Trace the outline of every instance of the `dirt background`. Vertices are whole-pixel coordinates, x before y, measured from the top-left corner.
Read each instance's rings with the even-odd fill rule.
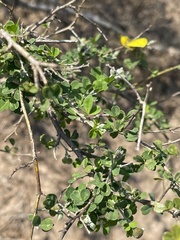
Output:
[[[107,44],[111,47],[115,48],[119,46],[119,35],[120,33],[135,37],[151,25],[150,30],[144,34],[149,39],[156,40],[153,49],[149,50],[148,57],[152,68],[157,67],[161,70],[179,64],[180,56],[180,0],[174,0],[169,1],[163,0],[141,0],[137,1],[129,0],[103,0],[97,2],[96,0],[87,0],[83,6],[83,13],[95,20],[100,19],[99,25],[101,29],[106,35],[108,39]],[[28,239],[30,231],[30,224],[27,219],[27,215],[33,212],[36,193],[36,188],[34,174],[32,167],[20,170],[10,180],[9,177],[15,168],[22,164],[32,160],[27,156],[13,156],[0,152],[0,202],[1,206],[0,211],[0,240],[24,240]],[[54,193],[58,195],[63,188],[67,185],[67,181],[73,170],[70,166],[61,164],[62,148],[60,147],[57,152],[58,161],[55,160],[51,151],[49,152],[40,146],[38,139],[41,134],[45,131],[51,135],[55,135],[49,122],[35,122],[32,118],[33,126],[33,131],[35,135],[40,161],[40,168],[42,187],[44,193]],[[153,84],[153,92],[150,96],[159,101],[159,106],[165,113],[170,122],[172,128],[180,127],[180,95],[172,96],[180,91],[180,74],[177,70],[156,79]],[[141,240],[161,240],[163,232],[177,222],[168,213],[163,216],[151,213],[144,217],[140,213],[136,215],[136,219],[141,227],[145,228],[145,233]],[[105,237],[101,233],[88,235],[85,230],[79,229],[74,226],[69,231],[65,239],[84,240],[104,240],[127,239],[123,231],[118,227],[112,230],[111,234]],[[21,18],[25,25],[30,24],[41,19],[46,13],[42,11],[33,10],[27,7],[18,5],[18,1],[8,1],[10,5],[15,2],[13,16],[16,19]],[[18,116],[15,116],[8,112],[4,112],[0,114],[1,125],[0,123],[0,149],[3,149],[6,144],[4,140],[15,128],[14,124],[18,121]],[[153,178],[150,172],[143,172],[143,174],[136,177],[133,181],[134,186],[146,191],[155,191],[157,195],[161,193],[164,186],[154,185]],[[17,144],[20,152],[24,154],[29,154],[31,150],[27,130],[24,122],[22,122],[17,130],[16,134]],[[49,233],[43,233],[40,229],[35,229],[34,240],[54,240],[59,238],[59,232],[63,227],[63,220]],[[94,26],[81,19],[77,24],[77,30],[79,35],[83,37],[90,37],[94,31]],[[5,22],[9,18],[9,13],[0,5],[0,16],[1,22]],[[126,146],[128,150],[127,156],[130,160],[135,152],[135,145],[130,144]],[[70,13],[67,12],[62,15],[62,24],[66,25],[71,17]],[[168,135],[172,141],[180,137],[180,133],[178,130]],[[177,158],[175,163],[171,164],[175,169],[179,169],[179,158]],[[149,137],[149,141],[157,139],[159,134],[154,134]],[[119,146],[117,141],[108,143],[113,147]],[[27,1],[30,3],[36,3],[36,1]],[[41,1],[41,5],[48,2]],[[61,47],[67,49],[66,44]],[[49,1],[49,5],[55,1]],[[85,137],[82,131],[82,139]],[[123,139],[120,139],[123,146]],[[176,146],[180,147],[179,142]]]

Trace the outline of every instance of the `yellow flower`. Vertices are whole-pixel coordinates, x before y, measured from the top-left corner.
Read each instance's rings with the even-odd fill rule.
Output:
[[[120,36],[120,41],[122,46],[128,49],[132,49],[131,50],[135,48],[143,48],[147,46],[148,42],[149,41],[145,38],[141,38],[133,39],[132,40],[128,38],[130,37],[126,36]]]

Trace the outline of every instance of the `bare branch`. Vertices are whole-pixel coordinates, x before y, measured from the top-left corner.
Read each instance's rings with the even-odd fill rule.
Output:
[[[61,6],[57,6],[54,10],[51,11],[49,15],[44,18],[40,21],[34,24],[34,26],[30,28],[31,33],[32,32],[37,28],[44,23],[45,23],[54,15],[59,11],[69,6],[75,2],[77,0],[73,0]]]
[[[177,139],[168,141],[167,143],[166,143],[161,144],[164,146],[172,144],[179,142],[180,142],[180,138]]]
[[[28,167],[33,164],[33,160],[27,163],[23,164],[22,164],[19,166],[15,168],[9,177],[9,179],[13,177],[13,175],[21,169]]]
[[[32,153],[33,157],[32,161],[34,165],[35,176],[36,178],[37,196],[36,198],[34,214],[37,214],[38,210],[39,202],[40,202],[40,198],[42,194],[41,184],[40,179],[39,166],[38,162],[37,153],[34,140],[33,133],[31,127],[31,126],[26,109],[24,103],[22,92],[19,89],[20,100],[22,111],[23,112],[27,127],[32,147]],[[32,226],[30,237],[30,239],[32,239],[34,230],[34,226]]]
[[[136,150],[139,151],[140,147],[142,134],[144,121],[146,111],[146,107],[147,101],[149,94],[150,91],[152,91],[152,87],[151,86],[152,82],[148,84],[147,85],[147,90],[144,101],[143,100],[142,107],[142,113],[140,123],[138,137]]]
[[[15,128],[14,129],[9,135],[5,137],[4,142],[6,142],[15,132],[16,134],[17,129],[19,126],[24,116],[22,115],[18,121],[18,122],[14,124]]]

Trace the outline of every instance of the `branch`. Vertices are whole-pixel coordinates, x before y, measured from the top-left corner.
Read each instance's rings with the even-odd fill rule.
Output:
[[[37,23],[35,24],[34,25],[30,30],[32,32],[37,28],[44,23],[45,23],[54,15],[59,11],[69,6],[75,2],[77,1],[75,0],[73,0],[61,6],[57,6],[55,9],[50,12],[50,14]]]
[[[164,146],[172,144],[179,142],[180,142],[180,138],[177,139],[168,141],[167,143],[166,143],[161,144]]]
[[[142,103],[143,105],[143,100],[142,100],[140,95],[136,89],[136,87],[127,80],[126,77],[125,73],[123,69],[123,68],[116,69],[108,64],[107,65],[110,69],[110,73],[111,71],[110,75],[114,75],[115,77],[115,79],[122,79],[132,90],[136,95],[137,99],[141,105]]]
[[[14,124],[15,127],[13,131],[9,134],[7,134],[9,135],[5,137],[4,142],[6,142],[15,132],[16,134],[16,131],[20,124],[24,116],[22,115],[18,121],[18,122]]]
[[[140,123],[138,135],[137,145],[136,150],[139,151],[140,147],[142,134],[144,121],[146,110],[146,105],[150,90],[151,91],[152,91],[151,84],[153,83],[149,82],[151,83],[147,84],[147,90],[144,101],[143,100],[142,107],[142,113]]]
[[[103,27],[107,29],[113,30],[115,32],[119,34],[120,32],[122,35],[126,35],[125,27],[119,23],[118,25],[113,22],[111,22],[102,17],[101,14],[99,15],[92,13],[92,11],[81,11],[79,15],[85,19],[90,22],[97,27],[97,25],[101,25]],[[55,6],[55,4],[48,4],[30,2],[26,2],[22,0],[19,0],[19,5],[30,8],[36,11],[43,11],[47,12],[54,8]],[[73,14],[74,12],[74,10],[70,8],[66,7],[66,11],[69,13]],[[98,31],[102,32],[98,27]]]
[[[93,201],[95,197],[94,195],[90,200],[85,207],[84,207],[78,212],[73,216],[67,216],[71,219],[65,224],[64,230],[63,228],[62,233],[59,239],[59,240],[63,240],[63,239],[68,231],[75,221],[76,219],[80,218],[85,211],[91,204]],[[85,224],[84,222],[83,224]]]
[[[48,113],[51,120],[57,132],[58,139],[57,143],[58,145],[61,138],[62,138],[72,150],[76,155],[78,158],[78,159],[82,161],[84,158],[81,152],[73,143],[66,135],[63,131],[58,122],[57,117],[56,119],[56,114],[51,110],[49,110]]]
[[[32,164],[33,164],[33,160],[27,163],[23,164],[22,164],[18,167],[15,168],[9,177],[9,179],[11,179],[15,173],[19,171],[21,169],[28,167]]]
[[[164,70],[160,71],[156,74],[153,75],[153,74],[147,78],[147,82],[148,81],[152,79],[156,78],[162,75],[175,70],[179,70],[180,68],[180,64],[177,65],[169,68],[168,68]]]
[[[31,127],[31,126],[26,109],[24,104],[23,95],[21,91],[19,89],[20,100],[22,111],[23,112],[27,127],[32,147],[32,154],[33,158],[32,161],[34,165],[34,168],[36,180],[37,194],[35,206],[34,214],[37,214],[41,195],[42,195],[41,184],[40,179],[39,166],[38,162],[36,149],[34,140],[33,133]],[[34,230],[34,226],[32,226],[31,232],[30,239],[32,239]]]

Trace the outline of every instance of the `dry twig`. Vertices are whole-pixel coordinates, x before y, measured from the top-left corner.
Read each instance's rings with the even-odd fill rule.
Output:
[[[39,166],[38,162],[37,153],[34,140],[33,133],[31,128],[31,124],[29,120],[28,116],[24,103],[22,92],[19,89],[20,101],[22,110],[26,123],[29,135],[30,140],[32,147],[32,161],[34,165],[34,168],[36,180],[37,194],[35,206],[34,214],[37,214],[41,195],[42,195],[41,185],[40,178]],[[31,232],[30,239],[32,239],[34,230],[34,226],[32,226]]]

